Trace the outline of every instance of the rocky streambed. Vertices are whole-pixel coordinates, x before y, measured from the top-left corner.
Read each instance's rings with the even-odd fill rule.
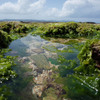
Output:
[[[77,75],[73,74],[73,68],[75,68],[71,66],[77,66],[74,64],[76,63],[70,60],[78,60],[77,57],[78,52],[76,50],[74,54],[72,51],[68,50],[69,45],[65,45],[63,44],[50,42],[41,38],[40,36],[33,36],[29,34],[25,37],[14,41],[10,44],[9,48],[13,50],[9,52],[6,55],[17,56],[16,63],[16,67],[15,65],[14,69],[18,75],[18,76],[14,81],[7,85],[10,87],[13,94],[14,95],[10,96],[9,100],[94,100],[95,96],[95,89],[94,89],[96,83],[94,82],[93,86],[94,86],[91,90],[91,87],[92,86],[91,81],[88,85],[88,77],[81,76],[81,75],[77,77]],[[96,48],[96,46],[93,46],[92,57],[95,61],[96,59],[97,67],[99,68],[99,52]],[[98,56],[94,57],[96,53],[97,55]],[[67,58],[68,60],[68,61],[66,60]],[[100,99],[95,99],[98,100]],[[86,82],[87,80],[87,84]]]
[[[51,76],[56,72],[51,69],[53,68],[58,69],[59,66],[56,61],[58,57],[57,48],[58,50],[62,49],[67,48],[67,46],[62,44],[49,42],[43,39],[42,39],[38,36],[33,36],[29,35],[25,37],[14,41],[10,44],[9,48],[13,50],[9,52],[8,51],[7,55],[16,56],[18,56],[16,60],[16,64],[15,71],[17,72],[18,76],[18,78],[14,80],[16,81],[10,85],[12,85],[12,90],[14,94],[14,96],[20,96],[17,98],[11,97],[10,100],[29,100],[30,97],[30,100],[42,100],[40,99],[46,100],[48,100],[44,98],[51,98],[51,96],[48,95],[50,92],[54,95],[50,100],[58,100],[59,97],[59,100],[64,99],[60,96],[66,93],[65,92],[62,88],[62,85],[58,84],[57,85],[54,81],[56,80]],[[50,90],[50,89],[52,90],[53,88],[53,94]],[[43,96],[46,95],[47,95],[49,96]],[[16,88],[16,89],[14,88],[15,86]]]

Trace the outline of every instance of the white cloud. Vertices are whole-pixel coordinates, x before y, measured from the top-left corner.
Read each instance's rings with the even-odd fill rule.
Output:
[[[99,18],[100,16],[100,12],[99,14],[100,10],[100,0],[66,0],[62,7],[62,9],[60,9],[60,10],[56,8],[52,8],[52,9],[47,11],[49,15],[53,16],[59,18],[57,17],[62,18],[70,18],[68,17],[75,18]]]
[[[44,5],[46,1],[46,0],[38,0],[38,1],[30,5],[29,9],[27,10],[30,12],[40,11],[41,9],[41,7],[42,9]]]
[[[19,9],[17,5],[10,2],[8,2],[0,6],[0,13],[13,13],[18,11]]]
[[[8,2],[1,5],[0,6],[0,10],[1,16],[3,16],[7,14],[9,14],[9,17],[18,18],[20,17],[21,18],[39,19],[47,19],[45,20],[50,19],[48,20],[55,19],[59,19],[76,18],[99,18],[100,16],[100,0],[66,0],[63,5],[62,3],[62,7],[61,9],[55,8],[57,7],[51,8],[45,7],[46,1],[47,0],[18,0],[17,3]],[[6,15],[5,18],[7,17]]]
[[[93,17],[93,13],[96,18],[95,14],[99,13],[100,9],[100,0],[66,0],[66,1],[63,6],[62,9],[61,14],[62,16],[77,17],[89,17],[89,16]]]
[[[26,14],[30,12],[33,12],[37,10],[38,11],[42,9],[44,4],[45,4],[46,0],[38,0],[34,2],[34,0],[17,0],[19,1],[15,4],[10,2],[5,3],[0,6],[0,13],[6,13],[4,14],[9,13],[9,14],[14,13],[14,14],[17,13],[22,14]]]
[[[82,0],[67,0],[64,4],[62,8],[61,15],[62,16],[68,16],[74,13],[77,8],[84,5],[84,1]]]

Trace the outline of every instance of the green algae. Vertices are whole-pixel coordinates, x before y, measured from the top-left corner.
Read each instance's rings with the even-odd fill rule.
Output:
[[[0,100],[4,100],[9,96],[11,92],[7,86],[5,85],[4,84],[10,80],[11,80],[17,76],[15,72],[15,70],[14,72],[12,67],[16,65],[15,64],[14,61],[15,57],[9,56],[5,56],[4,53],[10,50],[4,49],[3,51],[3,48],[0,52]]]
[[[46,90],[43,95],[43,100],[61,100],[61,98],[58,98],[56,94],[54,94],[58,91],[54,90],[56,89],[50,88]]]
[[[44,49],[48,51],[57,53],[61,54],[61,52],[63,56],[59,56],[57,62],[61,63],[59,64],[65,64],[63,65],[58,67],[58,72],[59,74],[57,78],[54,78],[57,80],[55,81],[64,85],[63,89],[64,88],[65,89],[67,93],[63,96],[66,98],[70,98],[73,100],[94,100],[92,99],[98,100],[97,97],[96,97],[99,93],[99,82],[100,84],[99,78],[100,74],[99,70],[94,68],[95,64],[95,63],[91,57],[91,43],[94,43],[92,42],[86,42],[86,45],[85,43],[81,44],[83,45],[77,44],[77,41],[72,40],[68,42],[68,45],[70,45],[70,49],[68,46],[68,48],[63,50],[59,50],[54,46],[49,46],[43,47]],[[37,33],[42,33],[42,35],[54,37],[71,38],[76,38],[77,36],[81,37],[94,36],[96,37],[95,38],[99,38],[99,32],[98,33],[96,32],[100,29],[99,28],[93,29],[94,25],[90,25],[86,24],[82,25],[82,24],[71,23],[67,25],[63,23],[61,27],[60,24],[56,26],[55,24],[50,25],[50,27],[45,30],[46,29],[42,27],[38,30],[43,30]],[[11,66],[15,63],[11,62],[12,58],[8,56],[8,57],[3,56],[5,55],[0,54],[1,60],[1,62],[6,62],[5,64],[1,63],[1,67],[2,65],[4,69],[0,71],[5,71],[4,76],[6,77],[1,79],[4,79],[3,82],[6,82],[7,80],[12,78],[11,76],[9,77],[10,74],[16,74],[12,72],[14,71],[9,71]],[[32,57],[40,68],[45,68],[49,69],[48,61],[46,57],[43,55],[40,54],[32,56]],[[71,59],[74,58],[72,54],[77,52],[78,51],[74,49],[78,49],[80,52],[78,56],[78,57],[80,61],[80,65],[81,66],[75,65],[79,62],[75,62],[74,60],[66,60],[66,55]],[[12,33],[19,33],[19,37],[23,31],[24,32],[27,33],[26,28],[22,25],[20,25],[12,31],[11,32]],[[3,29],[4,32],[9,32],[5,34],[11,33],[10,32],[8,29],[8,26],[11,27],[10,24]],[[19,87],[19,90],[26,87],[27,86],[22,84],[24,84],[25,80],[24,79],[20,85],[23,87]],[[14,40],[15,39],[17,39],[17,36],[13,35],[7,36],[10,37]],[[47,97],[43,98],[46,99],[52,94],[54,94],[52,91],[51,94],[48,93]],[[3,98],[5,97],[1,95],[1,100],[5,99]],[[18,80],[19,82],[20,80],[21,82],[22,78]],[[23,49],[21,53],[23,53],[24,50]],[[66,77],[70,74],[72,74],[68,77]],[[1,77],[2,75],[4,73],[1,73]],[[7,92],[3,93],[5,95],[6,93]],[[66,35],[64,32],[66,31]],[[52,89],[49,91],[48,89],[49,93]],[[71,44],[76,43],[73,45]],[[70,53],[69,55],[66,54]],[[23,70],[20,71],[24,72]],[[6,65],[7,69],[5,67]],[[27,83],[27,82],[25,83],[26,85]],[[2,88],[1,91],[3,91]],[[95,90],[97,89],[98,91]],[[96,96],[95,95],[93,94],[96,94]],[[56,99],[55,95],[54,96]],[[66,29],[65,28],[66,25]],[[23,29],[25,28],[25,30]],[[98,34],[96,36],[95,35]],[[75,67],[77,66],[77,68]],[[8,69],[8,73],[7,71]],[[75,73],[73,72],[75,71]],[[6,90],[5,88],[4,90]],[[86,94],[87,92],[87,96]],[[100,98],[99,96],[98,98]],[[74,71],[73,70],[74,68]],[[92,87],[94,88],[91,88]]]

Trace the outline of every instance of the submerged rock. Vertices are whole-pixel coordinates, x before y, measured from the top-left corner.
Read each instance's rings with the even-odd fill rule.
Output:
[[[40,74],[36,77],[33,79],[36,84],[33,89],[33,94],[35,94],[39,97],[43,96],[42,95],[42,93],[46,87],[45,83],[48,82],[52,82],[53,79],[50,77],[52,74],[52,70],[45,70],[47,71],[43,70],[42,74]]]
[[[47,58],[52,58],[57,59],[58,56],[57,53],[53,53],[49,51],[45,51],[45,53],[44,53]]]
[[[56,67],[54,68],[58,69],[59,65],[55,65],[53,64],[49,61],[50,68]]]
[[[35,53],[39,54],[40,53],[44,53],[44,50],[40,48],[30,48],[25,51],[28,53]]]
[[[36,66],[34,60],[33,62],[29,62],[29,68],[33,68],[31,69],[35,70],[39,68]]]
[[[41,54],[37,54],[39,55],[32,55],[31,58],[32,59],[36,62],[36,66],[38,66],[38,68],[43,69],[49,69],[49,64],[47,59],[45,55]]]
[[[41,47],[42,45],[42,43],[40,42],[32,41],[34,42],[30,44],[29,47],[31,48],[35,46],[36,47]]]
[[[17,58],[19,62],[24,63],[28,61],[29,61],[29,57],[19,57]]]
[[[36,53],[44,53],[44,50],[39,48],[35,49],[32,50]]]
[[[42,74],[40,74],[36,77],[33,79],[35,83],[35,87],[34,85],[32,92],[33,90],[33,94],[37,95],[37,97],[42,97],[43,93],[45,94],[49,92],[44,92],[49,90],[47,89],[53,88],[54,89],[54,93],[53,94],[57,97],[56,99],[52,99],[54,100],[58,100],[57,98],[58,98],[63,94],[67,93],[62,89],[62,85],[57,84],[55,83],[53,77],[52,79],[53,71],[51,70],[43,70]],[[46,98],[50,98],[51,97],[47,97],[42,100],[46,100]],[[58,99],[61,100],[63,99]]]
[[[40,74],[36,77],[34,78],[34,82],[37,84],[44,84],[48,79],[48,81],[52,81],[53,80],[49,77],[52,75],[52,70],[43,70],[42,74]]]
[[[32,91],[34,95],[35,94],[39,97],[43,96],[42,95],[42,91],[44,90],[44,86],[42,85],[38,85],[34,86],[34,87]]]

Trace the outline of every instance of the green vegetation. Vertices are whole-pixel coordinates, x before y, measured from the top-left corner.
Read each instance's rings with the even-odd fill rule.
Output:
[[[98,44],[98,43],[100,36],[100,25],[93,24],[81,23],[69,22],[71,23],[55,23],[41,26],[32,34],[40,34],[45,40],[46,38],[49,40],[53,41],[53,39],[55,38],[58,38],[58,40],[55,39],[54,42],[59,42],[63,41],[64,40],[66,42],[62,42],[62,43],[70,45],[70,49],[69,47],[68,50],[65,50],[66,54],[68,51],[72,51],[68,53],[80,52],[79,53],[78,56],[79,61],[71,60],[65,60],[67,59],[62,56],[59,56],[58,61],[61,64],[56,71],[58,71],[58,76],[57,74],[53,76],[56,80],[54,81],[57,82],[58,84],[62,84],[65,86],[63,87],[67,94],[65,97],[66,98],[71,97],[73,100],[73,98],[76,100],[80,100],[81,97],[79,97],[85,93],[83,92],[90,92],[87,94],[91,97],[85,97],[90,99],[93,98],[96,100],[98,100],[97,96],[99,96],[100,92],[99,84],[100,82],[100,70],[97,68],[95,68],[96,64],[96,62],[92,57],[92,47],[94,44]],[[61,51],[56,48],[53,46],[44,47],[44,49],[45,49],[52,52],[63,52],[65,51],[64,50]],[[72,83],[73,88],[77,89],[78,92],[76,94],[77,95],[75,98],[75,94],[70,95],[72,92],[71,93],[69,92],[73,90],[69,88],[71,83]],[[82,43],[79,39],[83,37],[83,41]],[[80,89],[84,84],[85,88],[84,89]],[[66,40],[63,39],[60,41],[60,38],[66,38]],[[55,37],[52,39],[49,38],[53,38],[51,37]],[[76,38],[77,38],[77,40],[73,39]],[[70,40],[67,39],[71,38],[70,39]],[[69,41],[66,41],[67,40]]]
[[[44,38],[44,36],[48,37],[63,38],[73,38],[86,37],[84,38],[88,37],[92,37],[98,34],[96,33],[99,32],[100,32],[100,25],[93,24],[83,23],[68,22],[66,23],[54,23],[50,24],[52,23],[46,24],[48,23],[44,24],[40,24],[40,27],[39,25],[37,29],[34,33],[33,31],[33,34],[39,34],[43,36]]]
[[[92,95],[95,100],[97,100],[98,99],[94,97],[97,95],[100,96],[100,71],[97,67],[96,69],[95,67],[97,63],[92,57],[92,47],[94,44],[98,44],[100,36],[100,25],[95,24],[81,23],[70,22],[66,23],[30,23],[10,22],[0,22],[0,100],[5,100],[10,94],[10,90],[5,84],[10,80],[11,80],[16,77],[16,73],[13,70],[13,66],[15,66],[15,65],[14,61],[15,57],[7,56],[5,56],[5,54],[8,50],[3,48],[7,48],[11,42],[12,41],[20,37],[24,36],[29,32],[31,32],[34,36],[34,34],[39,35],[44,38],[47,39],[51,40],[51,38],[59,38],[57,39],[59,40],[56,39],[55,42],[59,42],[61,37],[62,38],[64,38],[60,41],[64,41],[62,43],[69,45],[67,49],[59,50],[54,46],[45,46],[42,48],[51,52],[59,53],[59,54],[58,58],[56,62],[60,65],[57,70],[55,69],[53,70],[58,72],[52,77],[55,78],[55,82],[59,84],[63,84],[63,88],[66,92],[68,94],[63,96],[66,98],[68,98],[70,97],[75,100],[79,100],[83,96],[84,92],[90,91],[89,92],[89,100]],[[60,55],[61,53],[65,53],[74,54],[75,52],[78,53],[78,58],[67,60],[67,58],[63,57],[65,55]],[[50,89],[46,91],[49,93],[45,96],[44,100],[46,99],[54,93],[49,94],[51,93],[48,92],[53,91],[53,88]],[[40,54],[38,58],[43,58],[46,59],[41,54],[41,57],[40,56]],[[74,91],[76,89],[78,90],[74,93],[69,91]],[[80,88],[82,87],[83,84],[85,87],[84,89]],[[83,39],[82,43],[80,38],[81,38]],[[30,31],[34,28],[33,32]],[[72,87],[70,88],[69,89],[71,83]],[[38,59],[35,57],[34,55],[34,59]],[[40,66],[41,64],[41,60],[39,64]],[[58,98],[55,96],[54,94],[55,98]],[[95,96],[93,95],[94,93],[95,95]]]
[[[6,48],[12,40],[18,39],[20,37],[24,36],[30,31],[34,28],[34,24],[29,24],[17,22],[1,22],[0,25],[0,48]]]
[[[73,100],[79,100],[83,98],[87,100],[87,97],[90,100],[94,100],[92,99],[98,100],[100,93],[100,86],[99,88],[100,80],[100,70],[97,68],[95,68],[96,62],[96,61],[92,59],[92,45],[94,44],[98,44],[99,39],[94,39],[90,40],[87,40],[86,42],[79,45],[79,43],[71,45],[72,48],[69,48],[75,52],[72,53],[75,53],[77,49],[78,51],[79,49],[78,59],[81,61],[74,60],[76,59],[72,60],[68,60],[62,56],[59,56],[58,58],[58,62],[61,64],[56,71],[56,69],[53,70],[59,73],[54,74],[52,77],[55,78],[55,82],[58,84],[63,84],[63,88],[66,92],[66,95],[62,96],[66,98],[71,98]],[[83,93],[87,93],[87,95],[85,94]],[[69,55],[71,55],[70,53]]]
[[[8,96],[12,95],[11,94],[11,93],[10,89],[6,86],[6,83],[10,80],[11,80],[17,76],[15,72],[12,67],[15,66],[14,60],[16,57],[9,56],[5,56],[5,53],[9,51],[8,49],[3,49],[6,48],[9,46],[10,42],[20,37],[25,35],[27,33],[32,30],[34,25],[33,26],[30,24],[25,24],[17,22],[0,22],[0,100],[7,100]]]
[[[80,66],[75,69],[75,71],[83,71],[84,74],[89,74],[90,72],[92,73],[94,71],[95,67],[94,67],[96,64],[94,60],[93,60],[91,56],[92,56],[92,45],[97,42],[100,36],[100,25],[95,24],[81,23],[70,22],[66,23],[56,23],[50,24],[52,23],[46,24],[48,23],[40,25],[35,32],[35,33],[32,34],[38,33],[40,32],[41,34],[40,35],[48,37],[66,38],[79,38],[83,37],[88,39],[89,37],[89,39],[92,38],[90,39],[95,38],[92,40],[87,40],[85,43],[81,44],[81,45],[75,41],[73,40],[69,40],[67,44],[71,45],[73,46],[71,47],[76,48],[79,50],[80,50],[80,52],[78,56],[78,58],[80,61]],[[52,51],[49,49],[53,48],[51,49],[55,51],[53,52],[57,52],[60,50],[58,50],[54,47],[43,47],[47,50]],[[75,46],[77,45],[72,45],[73,44],[72,43],[77,44],[79,44],[79,45]],[[68,52],[67,49],[66,52]],[[82,48],[79,48],[80,47]]]
[[[55,80],[56,78],[55,82],[59,84],[63,84],[63,89],[66,91],[67,95],[65,95],[65,99],[66,98],[70,97],[72,100],[74,99],[75,100],[80,100],[81,97],[85,98],[83,94],[87,92],[88,91],[87,95],[90,97],[86,97],[86,98],[98,100],[100,93],[100,86],[99,88],[100,80],[100,70],[97,68],[95,68],[96,64],[96,62],[92,57],[92,49],[94,48],[92,48],[94,44],[99,45],[99,41],[96,36],[96,39],[87,40],[85,43],[81,43],[79,46],[79,43],[71,45],[72,47],[71,49],[73,50],[74,47],[74,51],[73,53],[75,52],[75,48],[77,50],[79,50],[78,58],[80,62],[74,61],[76,60],[68,60],[61,56],[59,56],[58,61],[63,64],[64,63],[67,65],[59,66],[58,71],[58,75],[56,74]],[[73,70],[74,72],[74,73],[72,72]],[[73,90],[74,92],[74,93],[72,92]],[[85,86],[84,88],[82,87]],[[75,91],[76,88],[76,93]],[[76,62],[76,64],[74,63]],[[80,66],[79,64],[80,63]]]
[[[3,49],[1,50],[0,51],[0,100],[5,100],[7,96],[11,95],[10,94],[10,91],[8,87],[5,85],[4,84],[8,81],[16,77],[16,73],[12,70],[12,66],[16,65],[15,64],[14,61],[15,57],[7,56],[6,56],[3,54],[9,51],[7,49]]]
[[[82,73],[81,74],[83,73],[84,74],[93,74],[95,71],[96,62],[92,59],[92,45],[97,42],[99,41],[96,39],[92,39],[94,40],[87,40],[83,47],[82,48],[78,56],[78,57],[80,61],[80,66],[75,69],[76,73],[77,71]]]

